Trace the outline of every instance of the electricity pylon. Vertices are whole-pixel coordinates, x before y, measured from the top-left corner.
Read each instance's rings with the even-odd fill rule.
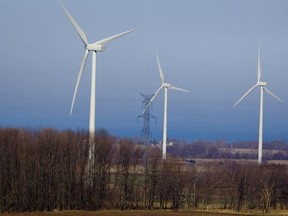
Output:
[[[151,135],[150,128],[150,119],[153,118],[156,122],[156,117],[150,114],[151,105],[149,108],[146,109],[146,108],[151,99],[154,95],[155,94],[149,95],[140,94],[144,99],[142,102],[142,108],[143,112],[145,109],[147,110],[142,114],[137,117],[137,121],[139,118],[143,118],[143,127],[141,131],[141,134],[140,143],[146,144],[144,145],[150,144]]]

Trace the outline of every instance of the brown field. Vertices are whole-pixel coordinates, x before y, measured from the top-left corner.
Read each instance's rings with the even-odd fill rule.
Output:
[[[0,216],[39,216],[37,215],[44,216],[191,216],[211,216],[215,215],[221,216],[219,215],[228,216],[251,215],[263,215],[261,212],[245,213],[236,213],[221,211],[223,212],[209,211],[210,212],[204,211],[181,211],[150,210],[128,211],[112,210],[104,211],[106,210],[103,210],[99,211],[64,211],[42,212],[34,212],[12,213],[0,213]],[[267,216],[279,216],[288,215],[288,211],[279,211],[272,213],[268,214],[264,214]]]

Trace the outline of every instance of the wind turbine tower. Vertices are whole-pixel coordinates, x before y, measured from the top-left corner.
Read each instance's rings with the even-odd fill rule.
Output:
[[[151,118],[156,120],[156,117],[150,114],[150,111],[151,107],[148,107],[145,111],[144,109],[146,108],[154,94],[150,95],[139,94],[145,99],[142,102],[142,108],[144,111],[144,113],[138,116],[137,119],[142,118],[143,118],[143,127],[141,131],[141,137],[140,142],[146,145],[150,144],[151,133],[150,130],[150,120]]]
[[[134,30],[131,30],[118,34],[112,36],[95,42],[90,44],[87,37],[85,33],[77,23],[65,7],[63,3],[61,2],[63,8],[66,15],[84,44],[85,52],[80,68],[76,83],[70,111],[70,115],[72,115],[74,104],[78,89],[89,53],[92,52],[92,66],[91,81],[90,104],[89,130],[89,144],[88,163],[87,167],[88,173],[88,181],[93,186],[94,166],[94,162],[95,140],[94,142],[95,134],[95,124],[96,102],[96,57],[98,52],[103,52],[105,49],[107,44],[112,41]]]
[[[258,164],[261,164],[262,162],[262,151],[263,147],[262,143],[263,137],[263,95],[264,91],[266,92],[281,102],[283,101],[273,93],[267,88],[267,82],[265,82],[261,81],[261,74],[260,55],[260,48],[258,48],[258,78],[257,83],[253,86],[236,102],[233,107],[237,106],[237,104],[241,101],[249,94],[255,89],[258,87],[260,87],[260,102],[259,121],[259,130],[258,149]]]

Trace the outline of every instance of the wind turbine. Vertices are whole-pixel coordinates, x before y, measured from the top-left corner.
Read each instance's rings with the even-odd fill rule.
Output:
[[[72,115],[74,104],[78,89],[82,76],[86,63],[88,55],[91,50],[92,54],[92,67],[91,82],[90,105],[89,129],[89,154],[88,169],[91,168],[94,163],[94,152],[95,146],[94,142],[95,130],[95,117],[96,85],[96,56],[97,52],[103,52],[107,44],[112,41],[134,30],[135,29],[131,30],[118,34],[112,36],[95,42],[93,43],[89,43],[86,35],[84,31],[80,27],[65,7],[63,3],[61,2],[63,8],[66,15],[70,21],[77,32],[80,38],[83,42],[85,46],[85,52],[80,68],[75,88],[70,111],[70,115]]]
[[[263,95],[264,91],[265,91],[272,96],[281,102],[283,101],[273,93],[267,88],[267,82],[265,82],[261,81],[261,75],[260,56],[260,48],[258,48],[258,78],[257,83],[253,86],[236,102],[233,107],[237,106],[237,104],[255,89],[258,87],[260,87],[260,107],[259,126],[259,131],[258,150],[258,164],[261,164],[262,162],[262,148],[263,130]]]
[[[166,160],[166,156],[167,134],[167,91],[168,89],[180,91],[189,92],[189,91],[174,86],[164,81],[164,76],[160,63],[157,53],[156,54],[158,69],[160,74],[161,84],[160,88],[156,91],[154,95],[150,100],[142,114],[146,113],[145,112],[149,107],[153,101],[162,89],[164,88],[164,110],[163,127],[163,134],[162,153],[162,159]]]

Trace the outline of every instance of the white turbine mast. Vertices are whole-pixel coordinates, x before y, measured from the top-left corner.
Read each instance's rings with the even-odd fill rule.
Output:
[[[112,41],[134,30],[134,29],[121,33],[112,36],[95,42],[93,43],[89,43],[87,37],[85,33],[77,23],[65,7],[63,3],[61,2],[63,8],[66,15],[72,24],[85,46],[85,53],[82,61],[77,79],[75,88],[73,96],[72,103],[70,111],[70,115],[72,115],[74,104],[78,89],[82,76],[85,67],[89,52],[92,51],[92,67],[91,82],[90,105],[89,129],[89,147],[88,170],[90,173],[90,178],[92,174],[93,175],[91,171],[93,171],[95,145],[94,141],[95,133],[95,114],[96,110],[95,106],[96,96],[96,56],[97,52],[103,52],[107,44]]]
[[[272,96],[281,102],[283,101],[273,93],[267,88],[267,82],[265,82],[261,81],[261,74],[260,55],[260,46],[258,49],[258,76],[257,83],[253,86],[236,102],[233,107],[237,106],[240,101],[241,101],[255,89],[258,87],[260,87],[260,103],[259,122],[259,131],[258,150],[258,164],[261,164],[262,162],[262,156],[263,142],[262,144],[263,136],[263,95],[264,91],[265,91]]]
[[[168,89],[186,92],[190,92],[186,90],[181,88],[176,87],[170,84],[165,82],[164,77],[164,76],[160,63],[157,53],[156,51],[156,56],[158,67],[159,72],[161,81],[161,85],[159,89],[155,92],[154,96],[152,97],[144,110],[142,114],[146,113],[145,112],[149,107],[153,101],[162,89],[164,88],[164,109],[163,128],[163,133],[162,152],[162,159],[165,160],[166,160],[166,155],[167,137],[167,91]]]

